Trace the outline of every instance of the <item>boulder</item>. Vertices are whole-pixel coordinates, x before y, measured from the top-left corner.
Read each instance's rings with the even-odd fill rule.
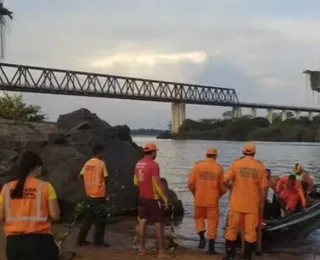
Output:
[[[53,184],[59,199],[63,220],[70,220],[75,204],[81,201],[85,198],[84,188],[78,176],[84,163],[92,156],[92,146],[99,143],[106,147],[104,160],[109,174],[109,185],[110,205],[114,214],[121,214],[137,211],[137,190],[133,183],[133,176],[135,164],[142,157],[142,148],[133,142],[130,133],[129,126],[112,126],[88,110],[83,108],[71,113],[59,116],[57,123],[42,123],[16,122],[0,119],[0,186],[15,178],[20,157],[24,151],[31,150],[39,154],[44,162],[42,178]],[[173,191],[168,191],[169,196],[174,203],[177,214],[183,212],[182,204]]]
[[[80,109],[71,113],[59,116],[57,124],[47,123],[30,123],[14,122],[7,120],[1,120],[0,135],[0,184],[2,185],[6,182],[15,178],[20,155],[26,150],[32,150],[38,153],[42,158],[44,163],[43,172],[43,178],[52,183],[60,200],[63,215],[66,219],[70,217],[74,205],[85,197],[84,189],[82,184],[78,177],[80,171],[85,161],[89,159],[92,154],[91,150],[93,145],[99,143],[106,146],[105,160],[109,174],[109,191],[113,210],[117,212],[124,212],[136,209],[136,203],[137,191],[133,184],[133,175],[135,163],[141,158],[142,152],[140,147],[133,143],[130,134],[130,129],[126,126],[118,126],[112,127],[106,122],[96,116],[86,109]]]

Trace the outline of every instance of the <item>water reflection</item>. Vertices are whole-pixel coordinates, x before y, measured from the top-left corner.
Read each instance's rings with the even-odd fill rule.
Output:
[[[188,174],[195,161],[203,159],[205,151],[208,147],[213,146],[218,149],[218,160],[226,169],[232,160],[240,156],[243,142],[215,141],[207,141],[189,140],[185,141],[171,140],[160,140],[150,137],[137,137],[133,139],[139,144],[142,145],[147,142],[155,142],[159,149],[157,161],[160,165],[161,175],[167,179],[171,188],[176,192],[178,196],[183,202],[185,209],[185,213],[183,223],[178,227],[176,231],[180,236],[192,241],[197,239],[194,228],[192,195],[187,188],[187,182]],[[257,148],[257,159],[262,160],[267,168],[270,168],[273,174],[285,174],[292,173],[292,168],[295,163],[299,162],[311,174],[320,181],[320,164],[319,160],[320,156],[320,144],[300,143],[296,143],[256,142]],[[313,253],[320,254],[320,249],[318,245],[320,241],[320,230],[315,230],[306,238],[299,238],[294,241],[288,239],[288,245],[283,244],[281,248],[274,249],[274,253],[286,252],[288,254]],[[220,215],[219,230],[220,232],[218,242],[223,243],[222,233],[226,217],[226,210],[228,203],[227,196],[224,196],[219,203],[221,208]]]

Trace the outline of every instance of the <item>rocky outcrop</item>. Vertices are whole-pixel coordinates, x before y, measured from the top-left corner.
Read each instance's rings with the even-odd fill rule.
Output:
[[[0,183],[1,185],[8,181],[14,179],[17,171],[16,167],[23,151],[31,149],[39,154],[42,158],[44,163],[43,172],[43,178],[52,183],[60,200],[60,204],[61,210],[65,218],[70,217],[75,203],[81,201],[85,196],[83,185],[78,178],[79,173],[86,160],[92,155],[91,150],[93,145],[99,143],[104,145],[106,149],[104,160],[105,160],[109,174],[109,192],[111,199],[111,204],[115,212],[124,212],[136,209],[137,190],[133,183],[133,177],[134,167],[137,161],[141,158],[142,152],[141,148],[132,141],[130,134],[130,129],[126,126],[111,126],[96,115],[85,109],[80,109],[71,113],[60,116],[56,124],[50,123],[32,123],[14,122],[7,120],[0,120]]]

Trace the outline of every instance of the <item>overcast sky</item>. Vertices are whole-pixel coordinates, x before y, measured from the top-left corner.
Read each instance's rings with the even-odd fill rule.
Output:
[[[240,0],[73,0],[4,0],[5,5],[14,12],[14,20],[9,23],[6,38],[6,62],[133,76],[235,88],[240,101],[295,105],[319,106],[316,96],[313,100],[311,92],[307,90],[307,80],[302,71],[306,69],[320,69],[320,15],[320,0]],[[132,128],[143,127],[165,128],[170,118],[170,104],[106,99],[26,94],[26,102],[41,105],[50,119],[56,120],[58,115],[83,107],[88,108],[112,124],[127,124]],[[187,118],[208,118],[219,117],[226,108],[187,105]]]

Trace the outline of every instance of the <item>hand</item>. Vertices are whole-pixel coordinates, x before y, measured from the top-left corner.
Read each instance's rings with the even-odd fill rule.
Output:
[[[169,206],[168,201],[165,201],[164,204],[164,209],[166,212],[169,208]]]

